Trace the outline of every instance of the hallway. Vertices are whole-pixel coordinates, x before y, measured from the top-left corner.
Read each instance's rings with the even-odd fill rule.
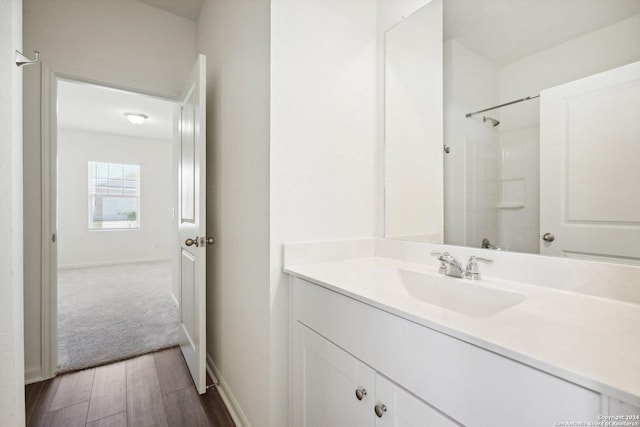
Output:
[[[27,426],[93,427],[102,426],[118,427],[127,426],[183,426],[187,427],[198,426],[231,427],[235,426],[216,388],[210,388],[205,395],[198,396],[179,348],[168,349],[100,367],[64,374],[49,380],[26,386],[26,408]]]

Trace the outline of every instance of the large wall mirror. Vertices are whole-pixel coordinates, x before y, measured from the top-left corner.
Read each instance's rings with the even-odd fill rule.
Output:
[[[581,0],[545,1],[522,0],[425,0],[424,6],[385,33],[385,237],[538,254],[640,264],[640,54],[640,0]]]

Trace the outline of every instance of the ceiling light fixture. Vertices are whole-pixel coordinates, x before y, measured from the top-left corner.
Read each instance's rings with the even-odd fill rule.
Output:
[[[148,116],[144,114],[138,113],[125,112],[123,115],[127,118],[128,121],[134,124],[142,124],[148,117]]]

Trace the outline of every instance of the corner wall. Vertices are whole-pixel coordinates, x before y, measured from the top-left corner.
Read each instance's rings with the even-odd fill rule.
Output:
[[[282,246],[283,242],[371,237],[375,232],[377,199],[375,175],[377,167],[376,128],[376,3],[368,0],[271,0],[271,163],[270,184],[271,226],[270,320],[271,426],[286,426],[289,413],[288,400],[289,289],[287,275],[282,273]]]
[[[384,40],[384,116],[384,125],[385,237],[437,242],[443,242],[443,106],[443,45],[442,40],[443,18],[441,0],[433,0],[386,32]]]
[[[385,237],[385,186],[386,174],[385,137],[385,97],[384,93],[385,89],[385,33],[432,0],[376,0],[376,90],[375,94],[376,102],[376,136],[374,181],[375,189],[375,237]]]
[[[269,106],[270,2],[266,0],[243,1],[233,0],[205,0],[198,19],[197,32],[197,49],[207,57],[207,234],[216,237],[216,244],[207,249],[207,352],[223,382],[223,389],[239,412],[240,421],[256,427],[268,425],[270,409],[269,337],[270,333],[269,312]]]
[[[18,69],[15,64],[15,50],[22,50],[22,2],[18,0],[2,0],[0,4],[0,183],[0,238],[2,242],[0,260],[0,426],[20,426],[25,424],[24,389],[23,303],[22,190],[22,69]]]
[[[56,70],[100,82],[176,98],[188,76],[196,54],[194,22],[136,1],[124,0],[24,0],[24,51],[40,50],[42,63]],[[30,266],[24,270],[25,326],[25,363],[27,380],[36,380],[42,377],[41,340],[41,264],[42,242],[41,141],[41,66],[35,65],[24,70],[24,159],[25,265]]]
[[[227,0],[205,0],[198,22],[198,48],[209,57],[208,83],[209,229],[218,240],[214,251],[209,251],[208,272],[213,272],[208,282],[208,351],[223,380],[223,385],[249,425],[288,426],[288,289],[286,275],[281,274],[282,243],[289,240],[312,240],[370,236],[374,233],[375,203],[374,173],[376,168],[375,125],[376,4],[365,0],[349,1],[282,0],[243,2]]]

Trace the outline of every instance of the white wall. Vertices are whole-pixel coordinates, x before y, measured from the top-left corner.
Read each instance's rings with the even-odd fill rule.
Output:
[[[40,51],[43,62],[54,69],[106,83],[177,97],[196,57],[195,35],[196,27],[194,22],[135,1],[124,0],[24,0],[24,49],[27,53],[34,49]],[[41,67],[34,66],[25,69],[24,100],[24,140],[25,192],[24,196],[25,226],[25,264],[30,267],[25,269],[25,335],[25,360],[27,377],[35,379],[41,376],[41,278],[41,172],[40,82]]]
[[[171,187],[172,169],[172,141],[148,139],[62,128],[58,134],[58,267],[63,268],[169,259],[171,255],[171,233],[176,224],[172,214],[174,196],[167,189]],[[92,231],[88,229],[88,189],[87,174],[89,160],[140,165],[140,230]]]
[[[270,332],[269,309],[269,43],[269,1],[205,0],[198,20],[197,31],[198,50],[207,56],[207,223],[208,235],[216,236],[216,244],[207,249],[207,351],[220,374],[224,390],[239,408],[241,420],[255,426],[264,426],[269,424],[270,404],[269,340]]]
[[[385,135],[384,116],[385,102],[384,89],[385,81],[384,77],[385,59],[384,45],[386,32],[428,3],[431,0],[376,0],[376,90],[376,146],[375,153],[376,167],[374,176],[376,204],[375,215],[375,235],[381,237],[385,235],[385,164],[386,160],[385,151]]]
[[[376,6],[366,1],[276,1],[260,3],[206,0],[198,21],[198,44],[201,51],[209,56],[208,89],[208,139],[210,180],[209,211],[215,210],[208,225],[219,240],[208,261],[209,272],[214,272],[209,283],[209,352],[224,381],[226,388],[250,425],[286,426],[288,422],[288,285],[281,271],[282,242],[289,240],[329,239],[373,235],[376,212],[374,173],[376,167],[375,130]]]
[[[288,381],[288,278],[282,272],[282,243],[290,241],[337,239],[373,235],[375,226],[376,191],[374,176],[377,165],[375,132],[376,128],[376,3],[366,0],[271,0],[271,170],[270,174],[271,232],[271,287],[270,291],[271,323],[271,392],[272,400],[270,426],[285,426],[288,413],[286,401]]]
[[[25,424],[24,395],[23,313],[22,218],[22,70],[15,67],[15,50],[22,50],[22,2],[18,0],[1,0],[0,5],[0,183],[0,239],[2,243],[0,250],[0,408],[0,426],[20,426]]]
[[[637,61],[640,55],[640,14],[623,21],[585,35],[504,66],[500,70],[500,100],[504,102],[538,93],[542,90],[626,64]],[[505,107],[502,117],[510,123],[509,109]],[[533,111],[537,111],[537,100],[527,103]],[[526,120],[537,119],[537,113],[526,115]],[[522,112],[515,112],[516,117],[523,117]]]
[[[393,238],[408,238],[442,244],[443,234],[443,91],[442,87],[443,69],[443,46],[442,39],[443,25],[442,4],[441,0],[433,0],[425,6],[386,32],[385,41],[384,95],[385,99],[384,120],[385,174],[385,236]]]
[[[450,40],[445,43],[444,52],[444,72],[445,114],[444,142],[452,150],[444,156],[445,184],[445,242],[454,245],[468,245],[479,247],[483,237],[489,238],[494,244],[498,244],[498,231],[497,196],[499,163],[498,154],[498,131],[488,123],[483,123],[481,114],[466,119],[465,114],[497,103],[499,96],[498,68],[488,61],[455,40]],[[492,111],[486,114],[499,120],[498,111]]]

